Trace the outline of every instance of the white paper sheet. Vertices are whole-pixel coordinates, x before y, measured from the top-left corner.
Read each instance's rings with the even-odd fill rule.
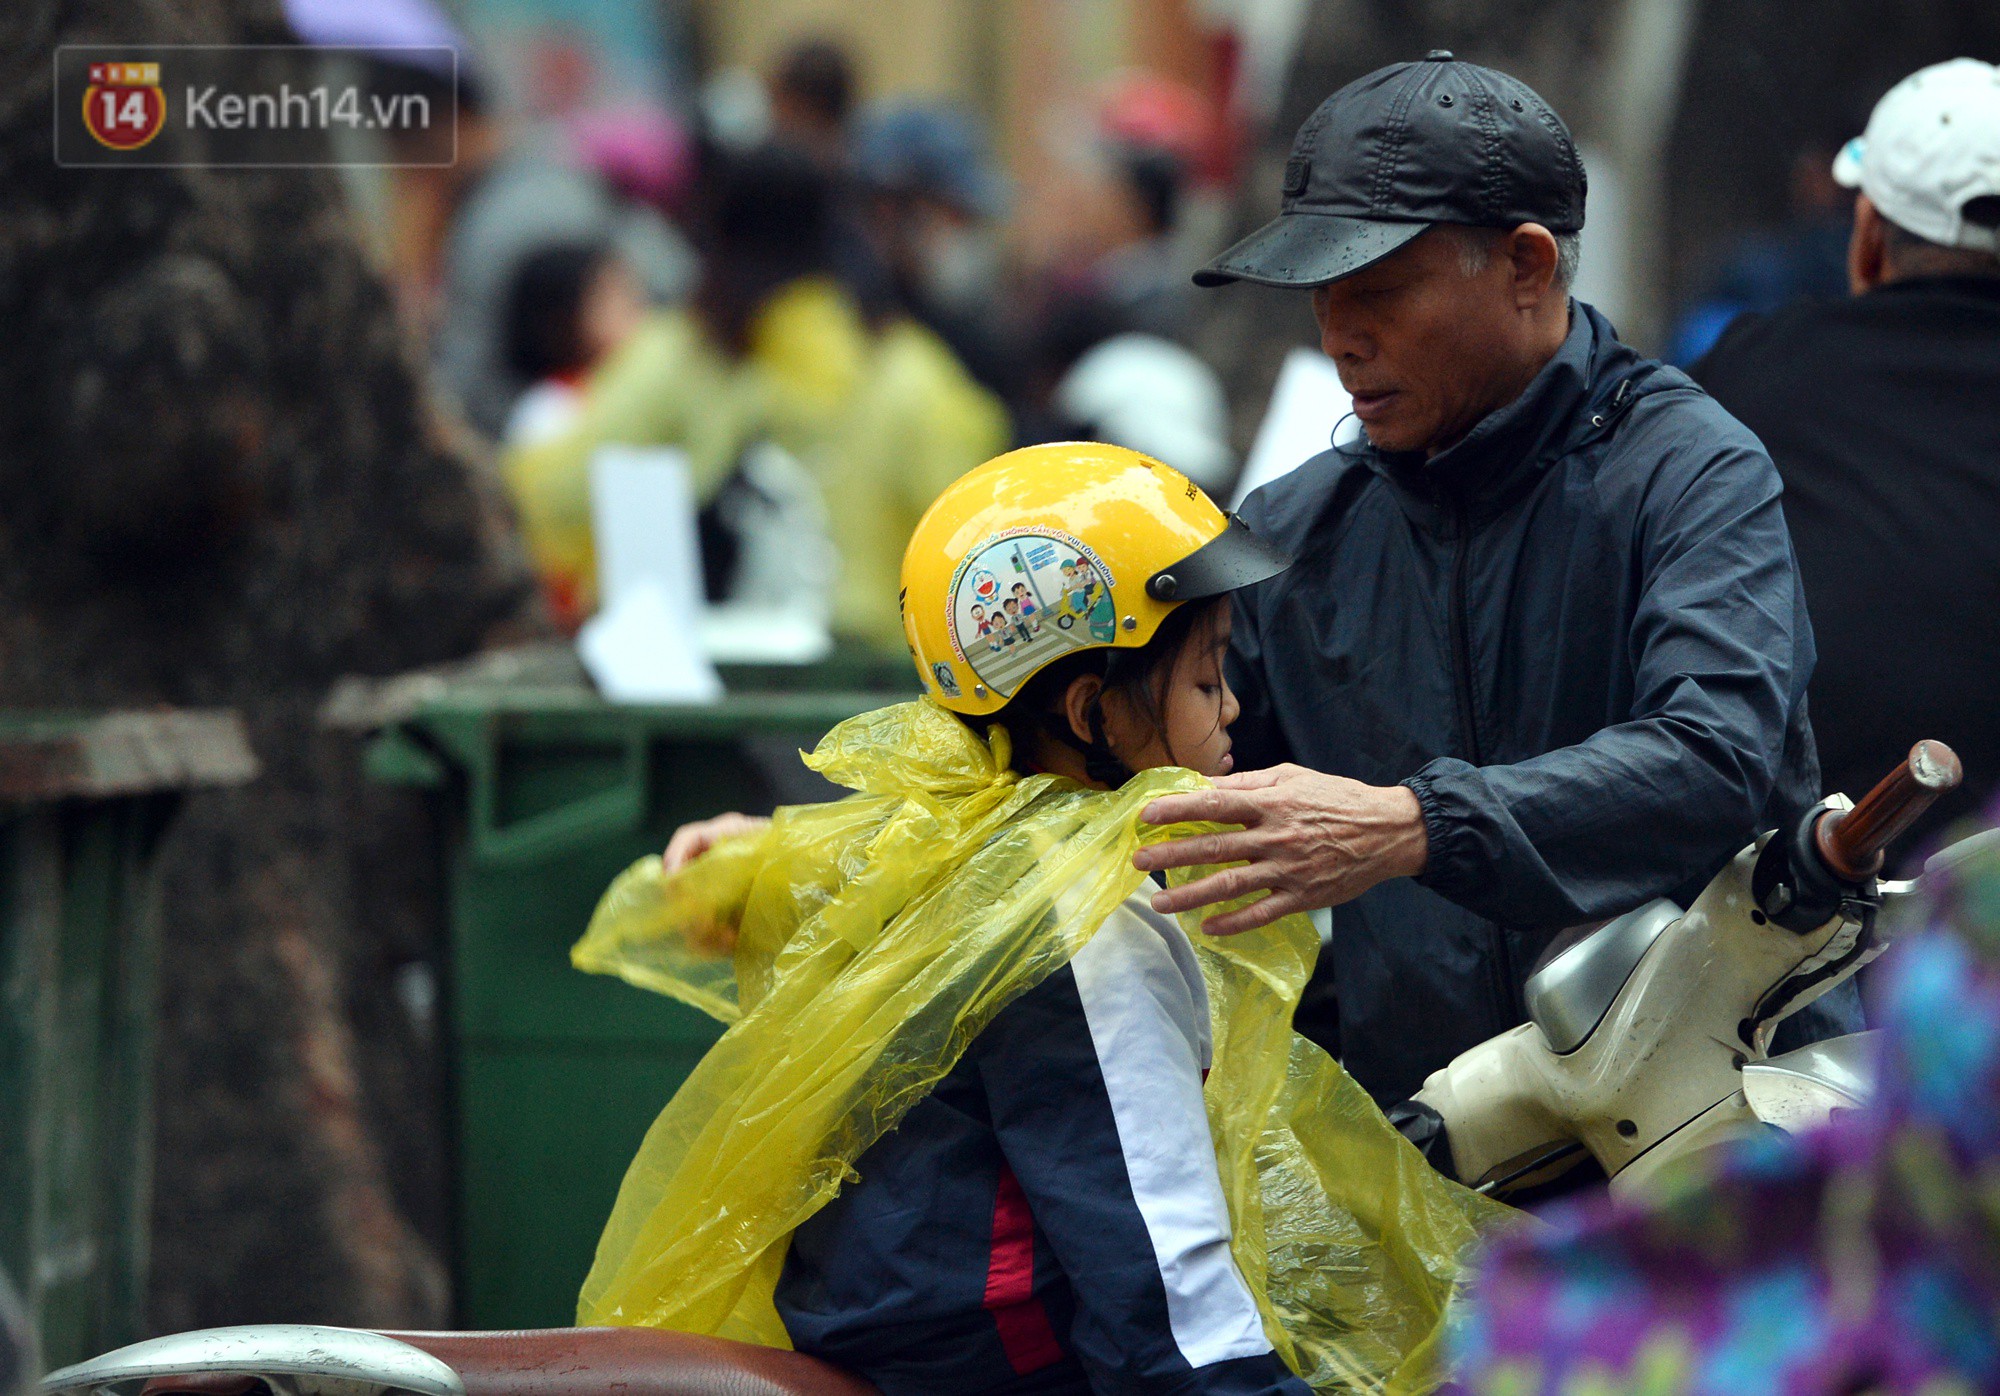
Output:
[[[1334,363],[1318,350],[1298,346],[1287,355],[1273,390],[1272,396],[1233,494],[1231,509],[1238,509],[1252,491],[1286,474],[1309,458],[1327,449],[1338,425],[1342,443],[1360,437],[1359,421],[1351,416],[1352,398],[1341,385]]]
[[[700,642],[700,627],[705,608],[694,497],[686,455],[678,449],[607,446],[596,452],[591,463],[592,514],[598,565],[600,610],[578,633],[578,654],[601,693],[616,703],[710,703],[722,697],[722,683]]]
[[[584,624],[577,637],[578,655],[604,698],[616,703],[714,703],[723,696],[723,686],[714,667],[697,642],[696,618],[671,599],[655,581],[640,581]]]
[[[686,454],[678,448],[607,445],[596,450],[591,462],[591,497],[600,604],[608,610],[627,592],[649,580],[659,586],[668,599],[698,609],[704,600],[694,494]]]

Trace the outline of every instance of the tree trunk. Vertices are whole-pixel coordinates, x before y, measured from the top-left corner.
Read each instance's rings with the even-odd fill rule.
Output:
[[[495,492],[432,411],[386,289],[357,244],[332,170],[57,169],[51,156],[51,53],[58,42],[291,43],[276,0],[13,0],[0,22],[0,506],[0,706],[228,705],[243,710],[266,773],[254,786],[191,798],[162,852],[164,921],[152,1317],[157,1328],[277,1320],[422,1327],[449,1321],[444,1129],[437,1057],[412,994],[433,954],[441,894],[421,803],[363,783],[352,740],[320,733],[314,713],[329,684],[344,673],[382,674],[463,656],[496,636],[535,628],[531,581]]]

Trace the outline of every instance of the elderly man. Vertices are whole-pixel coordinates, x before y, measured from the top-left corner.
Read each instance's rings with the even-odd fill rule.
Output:
[[[1164,912],[1268,893],[1206,923],[1217,935],[1244,931],[1288,912],[1332,907],[1330,938],[1297,1026],[1332,1050],[1381,1102],[1401,1100],[1460,1051],[1523,1020],[1522,982],[1555,932],[1668,896],[1684,902],[1745,842],[1806,808],[1820,793],[1805,695],[1815,653],[1772,464],[1755,437],[1684,376],[1627,348],[1600,314],[1568,297],[1585,200],[1584,172],[1565,124],[1523,83],[1440,52],[1365,76],[1329,98],[1301,129],[1286,168],[1282,214],[1196,275],[1205,286],[1238,280],[1310,290],[1323,345],[1352,396],[1367,442],[1320,455],[1250,499],[1245,521],[1300,559],[1286,576],[1239,593],[1231,677],[1245,709],[1236,729],[1239,768],[1213,790],[1155,801],[1148,821],[1219,820],[1243,830],[1158,845],[1137,855],[1140,869],[1242,862],[1153,898]],[[1859,1025],[1852,993],[1802,1012],[1786,1029]]]
[[[1979,810],[2000,786],[2000,723],[1993,684],[2000,671],[2000,357],[2000,67],[1965,57],[1911,74],[1880,100],[1862,136],[1835,160],[1834,178],[1857,190],[1849,257],[1852,298],[1740,318],[1691,374],[1766,444],[1785,483],[1787,515],[1811,603],[1821,653],[1810,698],[1829,785],[1851,789],[1900,759],[1912,734],[1945,739],[1964,759],[1968,781],[1914,829],[1903,848],[1917,853],[1952,821]]]

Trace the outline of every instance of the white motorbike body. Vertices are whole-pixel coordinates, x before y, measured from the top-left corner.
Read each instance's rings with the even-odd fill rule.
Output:
[[[1428,1078],[1415,1100],[1441,1117],[1457,1178],[1484,1191],[1501,1192],[1552,1178],[1589,1152],[1621,1193],[1645,1190],[1668,1164],[1774,1126],[1791,1132],[1821,1123],[1835,1110],[1863,1105],[1872,1091],[1873,1033],[1854,1034],[1771,1058],[1770,1040],[1782,1019],[1853,975],[1885,948],[1873,912],[1882,900],[1906,893],[1915,883],[1875,885],[1817,927],[1800,932],[1778,925],[1760,909],[1751,881],[1769,835],[1738,854],[1685,912],[1662,899],[1615,919],[1552,957],[1526,984],[1530,1022],[1474,1047]],[[1829,812],[1852,808],[1843,797],[1833,797]],[[1970,849],[1963,845],[1939,857],[1951,860]]]

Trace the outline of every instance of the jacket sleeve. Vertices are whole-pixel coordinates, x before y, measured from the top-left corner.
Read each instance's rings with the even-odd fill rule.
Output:
[[[1773,465],[1746,434],[1705,450],[1654,421],[1665,458],[1646,483],[1635,523],[1638,595],[1629,639],[1633,686],[1628,716],[1581,742],[1519,763],[1476,768],[1452,757],[1434,760],[1406,782],[1419,799],[1430,844],[1429,865],[1419,881],[1474,913],[1517,927],[1553,927],[1617,914],[1709,871],[1756,833],[1784,761],[1788,732],[1803,701],[1815,654]]]
[[[1303,1383],[1283,1369],[1264,1334],[1257,1308],[1229,1250],[1229,1223],[1202,1097],[1206,1009],[1169,946],[1135,911],[1120,907],[1070,965],[1010,1006],[977,1040],[979,1067],[1000,1145],[1037,1228],[1069,1282],[1077,1304],[1068,1339],[1095,1392],[1183,1393],[1187,1396],[1310,1396]]]

